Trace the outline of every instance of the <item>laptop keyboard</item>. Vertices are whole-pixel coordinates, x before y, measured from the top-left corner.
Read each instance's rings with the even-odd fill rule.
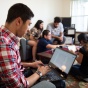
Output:
[[[50,81],[55,81],[60,80],[59,74],[58,76],[54,71],[55,70],[51,70],[51,71],[46,74],[46,75],[41,77],[41,79],[46,79]]]

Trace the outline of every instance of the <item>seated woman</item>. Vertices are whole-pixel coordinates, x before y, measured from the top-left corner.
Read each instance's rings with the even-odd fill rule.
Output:
[[[35,25],[30,31],[30,40],[35,40],[35,41],[39,39],[41,37],[43,29],[43,21],[42,20],[38,20]]]
[[[80,55],[76,58],[76,59],[80,65],[73,65],[73,66],[71,70],[71,74],[78,79],[85,81],[88,81],[88,36],[86,34],[82,33],[78,35],[78,40],[82,46],[82,49],[81,47],[78,54]]]
[[[30,36],[29,31],[28,29],[26,35],[25,33],[23,37],[26,39],[28,45],[32,46],[32,53],[33,61],[37,60],[36,59],[36,53],[37,43],[34,41],[29,39],[29,34]]]
[[[40,41],[38,42],[37,47],[37,53],[43,52],[51,49],[56,49],[54,48],[58,47],[62,45],[53,45],[51,41],[51,32],[48,30],[44,30],[42,34],[42,38],[38,40]]]

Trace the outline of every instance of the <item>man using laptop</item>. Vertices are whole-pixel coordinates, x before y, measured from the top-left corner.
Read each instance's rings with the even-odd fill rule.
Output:
[[[67,77],[72,66],[75,59],[76,59],[77,55],[74,54],[68,51],[63,50],[57,47],[54,52],[50,60],[48,65],[51,67],[51,71],[47,73],[44,77],[41,78],[41,80],[51,80],[49,81],[56,83],[54,82],[58,82],[59,85],[59,82],[57,81],[64,80],[67,78]],[[60,88],[62,88],[61,86]]]
[[[46,74],[46,73],[50,71],[50,68],[47,66],[39,66],[44,64],[43,63],[39,61],[40,62],[28,63],[21,63],[21,60],[19,52],[18,41],[19,43],[18,37],[22,37],[27,30],[29,26],[31,23],[31,19],[34,15],[30,8],[27,6],[21,3],[17,3],[10,7],[10,8],[8,12],[8,13],[6,21],[5,26],[1,27],[0,30],[0,79],[1,77],[0,81],[4,83],[2,84],[6,87],[1,87],[0,85],[0,88],[28,88],[32,86],[34,87],[31,88],[45,88],[43,87],[50,88],[55,88],[55,85],[51,84],[53,83],[47,82],[42,82],[38,84],[37,84],[34,86],[33,85],[41,76]],[[27,67],[28,66],[34,67],[38,67],[38,70],[32,75],[26,78],[22,72],[24,70],[23,66]]]

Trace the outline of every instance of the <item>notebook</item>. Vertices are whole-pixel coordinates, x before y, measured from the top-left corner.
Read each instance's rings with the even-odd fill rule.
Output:
[[[74,52],[78,51],[77,50],[75,45],[69,45],[68,48],[68,50],[72,50]]]
[[[44,80],[51,81],[61,80],[61,79],[65,80],[66,79],[71,68],[73,64],[75,59],[75,58],[78,56],[74,54],[67,51],[61,49],[57,47],[54,52],[48,65],[50,66],[51,70],[52,71],[48,72],[45,76],[42,76],[40,80]],[[54,79],[52,80],[52,77],[56,79]]]

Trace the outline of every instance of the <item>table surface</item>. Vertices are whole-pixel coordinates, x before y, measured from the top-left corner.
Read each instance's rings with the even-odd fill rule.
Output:
[[[36,54],[38,55],[40,60],[44,60],[45,59],[50,60],[52,56],[53,55],[52,50],[49,50],[44,52],[38,53]],[[75,64],[79,63],[75,60],[74,64]],[[64,48],[62,49],[67,51],[67,48]],[[76,48],[79,48],[79,46],[76,46]],[[77,52],[76,53],[77,55]]]
[[[51,51],[44,51],[46,52],[42,52],[37,54],[39,57],[43,57],[46,58],[51,59],[52,55]]]

